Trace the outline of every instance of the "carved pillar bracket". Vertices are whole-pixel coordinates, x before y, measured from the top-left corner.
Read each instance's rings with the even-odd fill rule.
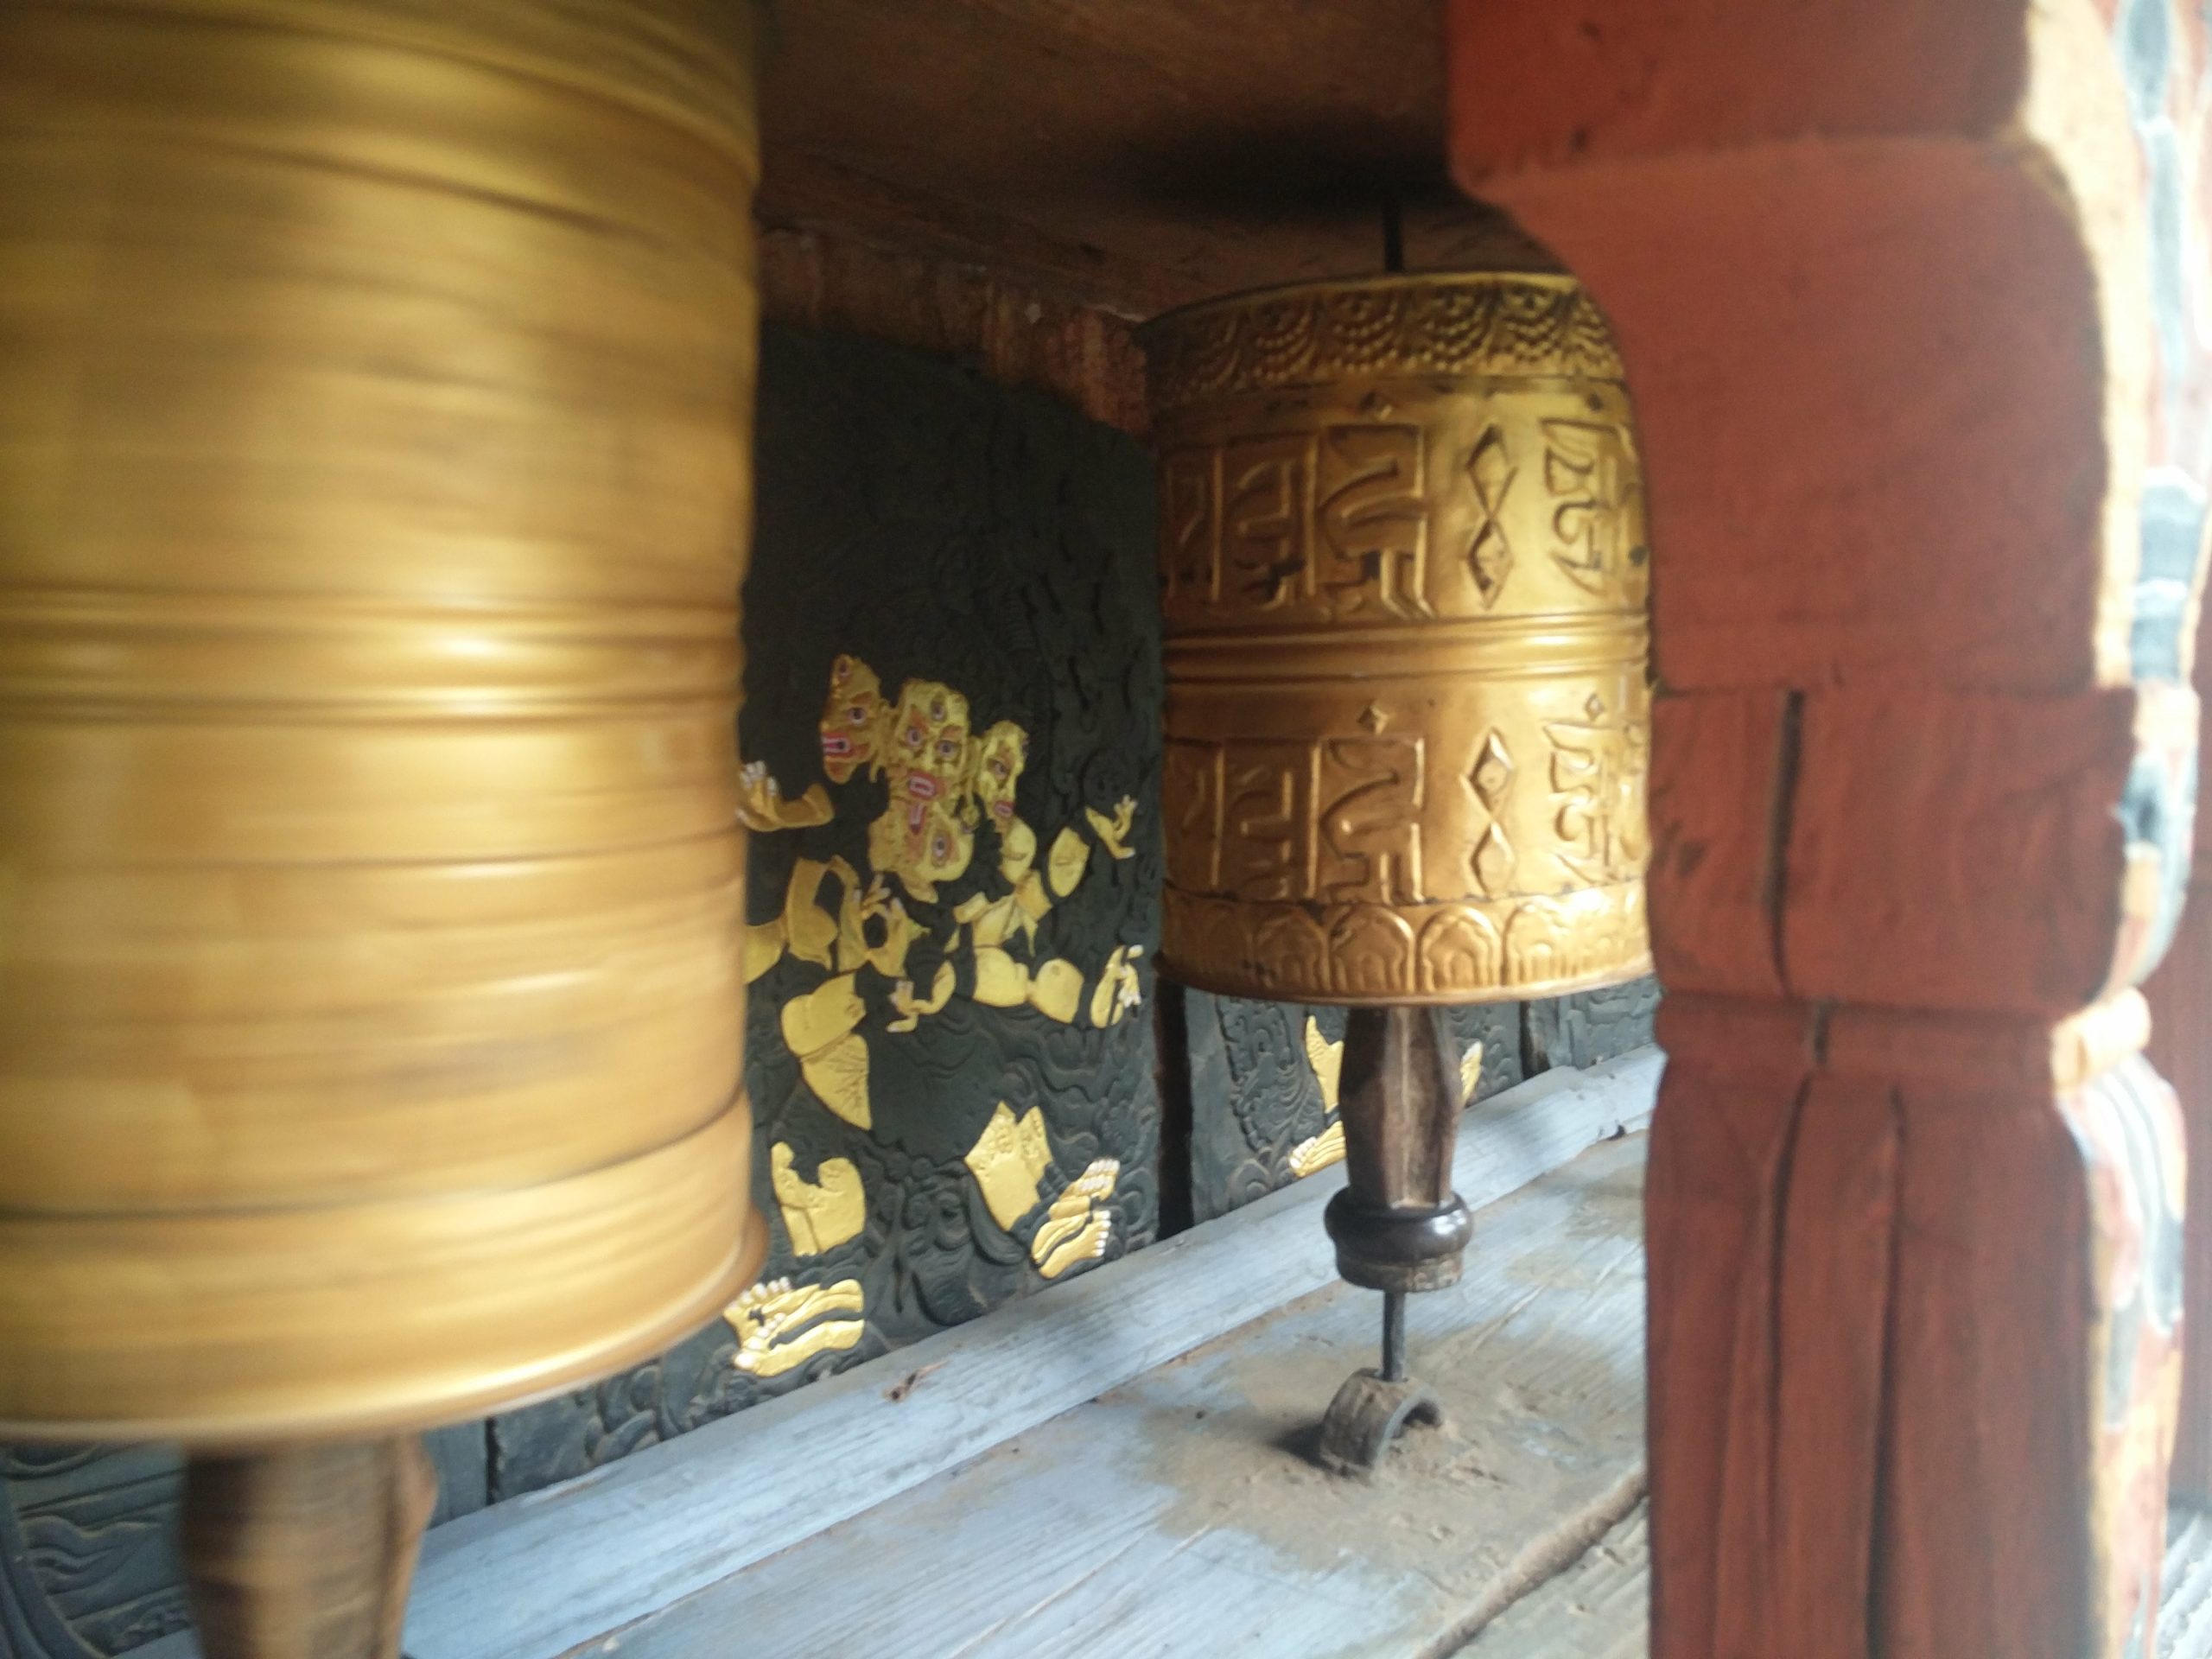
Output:
[[[1652,7],[1628,0],[1453,0],[1452,161],[1464,185],[1510,209],[1586,283],[1618,339],[1643,445],[1655,576],[1650,918],[1669,1057],[1649,1175],[1656,1659],[1752,1654],[2037,1656],[2151,1652],[2175,1391],[2183,1159],[2176,1102],[2140,1055],[2149,1025],[2136,985],[2165,948],[2186,880],[2195,790],[2197,706],[2188,687],[2207,469],[2204,378],[2190,317],[2201,303],[2201,29],[2167,0],[2130,0],[2117,37],[2089,1]]]

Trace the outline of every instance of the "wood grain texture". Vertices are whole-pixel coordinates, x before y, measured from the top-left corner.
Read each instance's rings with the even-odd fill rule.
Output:
[[[1084,302],[1064,285],[1035,281],[906,244],[886,248],[836,229],[768,227],[760,240],[762,308],[770,320],[865,336],[972,364],[1001,384],[1039,390],[1063,399],[1092,419],[1141,437],[1148,429],[1142,358],[1127,320]]]
[[[1654,766],[1650,780],[1651,863],[1648,877],[1656,967],[1671,991],[1771,997],[1784,995],[1779,914],[1798,734],[1799,700],[1783,690],[1761,690],[1657,696],[1653,703]]]
[[[1567,1569],[1525,1596],[1457,1653],[1457,1659],[1644,1659],[1649,1654],[1649,1534],[1648,1506],[1640,1506]],[[2212,1659],[2212,1516],[2179,1509],[2174,1514],[2165,1551],[2164,1586],[2156,1659]]]
[[[1195,1230],[972,1324],[632,1456],[588,1478],[474,1515],[430,1535],[408,1624],[407,1649],[416,1659],[550,1659],[939,1475],[1000,1442],[1293,1300],[1335,1283],[1333,1261],[1319,1212],[1342,1180],[1333,1170],[1256,1202],[1230,1223]],[[1464,1121],[1453,1184],[1471,1206],[1491,1202],[1647,1118],[1662,1062],[1648,1051],[1586,1073],[1555,1070],[1480,1104]],[[1358,1339],[1332,1351],[1308,1406],[1315,1414],[1350,1360],[1372,1344],[1372,1307],[1361,1304]],[[178,1659],[191,1650],[179,1641],[147,1659]],[[1423,1350],[1417,1298],[1414,1341]]]
[[[1878,1006],[2069,1014],[2096,998],[2112,969],[2120,931],[2130,836],[2118,812],[2133,761],[2139,691],[2128,688],[2049,698],[1890,686],[1807,693],[1790,831],[1783,923],[1788,984],[1797,997]]]
[[[1382,200],[1394,193],[1406,202],[1407,258],[1415,269],[1527,264],[1540,255],[1496,213],[1457,197],[1443,181],[1442,27],[1433,0],[1338,0],[1289,7],[1259,0],[1189,5],[1169,0],[1073,7],[1045,0],[970,0],[919,7],[899,0],[812,0],[779,9],[780,41],[764,76],[762,218],[771,226],[831,230],[986,268],[1007,280],[1059,289],[1080,302],[1134,317],[1243,288],[1377,270],[1382,263]]]
[[[1632,1138],[1600,1147],[1483,1212],[1461,1286],[1412,1300],[1413,1344],[1446,1400],[1446,1428],[1415,1431],[1375,1484],[1325,1477],[1300,1453],[1328,1390],[1372,1339],[1374,1298],[1334,1285],[1029,1432],[887,1503],[609,1637],[630,1659],[697,1659],[741,1637],[749,1652],[837,1651],[845,1659],[1254,1653],[1285,1659],[1350,1654],[1428,1655],[1452,1651],[1581,1555],[1631,1509],[1641,1490],[1637,1187],[1643,1147]]]
[[[1571,1566],[1516,1602],[1457,1651],[1457,1659],[1645,1659],[1649,1650],[1649,1535],[1648,1505],[1640,1504]]]

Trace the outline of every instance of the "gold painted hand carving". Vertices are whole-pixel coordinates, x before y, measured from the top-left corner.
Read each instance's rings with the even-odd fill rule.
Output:
[[[981,1187],[988,1212],[1001,1229],[1009,1230],[1039,1202],[1038,1184],[1052,1160],[1041,1109],[1034,1107],[1017,1120],[1008,1104],[1001,1101],[964,1160]]]
[[[865,1192],[858,1168],[849,1159],[823,1159],[811,1184],[796,1173],[792,1147],[779,1141],[772,1147],[772,1184],[794,1250],[799,1255],[817,1255],[856,1237],[865,1226],[867,1207]]]
[[[1306,1051],[1315,1076],[1325,1109],[1332,1114],[1338,1109],[1344,1042],[1326,1039],[1317,1022],[1310,1014],[1304,1024],[1304,1041]]]
[[[1089,1011],[1092,1026],[1102,1028],[1115,1024],[1141,1002],[1141,980],[1135,965],[1142,953],[1142,946],[1132,944],[1116,948],[1094,990]]]
[[[741,767],[736,816],[747,830],[763,833],[812,827],[830,822],[834,810],[825,791],[820,784],[812,785],[796,801],[787,801],[781,796],[780,786],[762,761],[753,761]]]
[[[1102,844],[1112,857],[1120,861],[1133,857],[1133,850],[1125,844],[1132,829],[1136,804],[1134,798],[1124,797],[1116,804],[1111,818],[1094,809],[1085,808],[1085,816]]]
[[[940,1012],[950,1000],[957,984],[957,973],[950,962],[940,963],[933,980],[931,994],[927,1000],[916,998],[912,981],[901,978],[894,984],[891,995],[892,1006],[899,1017],[888,1023],[888,1031],[903,1033],[916,1030],[922,1017]]]

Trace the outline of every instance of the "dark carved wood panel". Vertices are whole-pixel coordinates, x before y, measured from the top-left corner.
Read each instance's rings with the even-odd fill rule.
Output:
[[[1660,992],[1656,979],[1648,976],[1618,986],[1527,1004],[1527,1056],[1531,1071],[1562,1065],[1582,1067],[1596,1065],[1651,1043]]]
[[[1158,1111],[1150,1007],[1160,880],[1157,790],[1160,696],[1150,459],[1137,444],[1038,396],[1009,392],[959,369],[878,345],[770,326],[761,360],[756,544],[745,594],[747,698],[740,733],[760,810],[791,825],[753,834],[749,912],[766,966],[749,988],[747,1077],[760,1128],[756,1198],[772,1223],[773,1250],[753,1312],[716,1322],[652,1364],[584,1392],[495,1420],[492,1486],[502,1497],[546,1484],[982,1313],[1044,1283],[1147,1243],[1158,1230]],[[822,721],[861,707],[861,746],[880,762],[912,714],[934,739],[963,715],[973,766],[1014,752],[989,734],[1009,721],[1026,736],[1007,816],[948,771],[918,798],[899,788],[921,768],[826,766]],[[901,852],[899,802],[920,798],[915,818],[946,845]],[[864,942],[875,961],[830,936],[877,891]],[[894,899],[912,937],[899,963],[883,955]],[[1144,1000],[1116,1008],[1115,977]],[[966,791],[971,814],[932,811]]]
[[[0,1448],[0,1659],[87,1659],[120,1654],[186,1626],[188,1616],[174,1535],[181,1490],[181,1463],[174,1451],[156,1446]],[[440,1478],[439,1522],[482,1507],[487,1497],[486,1426],[475,1422],[438,1431],[427,1442]]]

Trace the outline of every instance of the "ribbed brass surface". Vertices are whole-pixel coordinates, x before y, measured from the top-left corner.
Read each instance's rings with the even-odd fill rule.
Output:
[[[642,1356],[718,1311],[758,1262],[741,1071],[742,859],[734,737],[754,345],[753,15],[726,0],[122,0],[0,7],[0,1437],[173,1437],[219,1445],[423,1424],[567,1385]]]
[[[1147,342],[1160,468],[1168,701],[1164,801],[1168,870],[1161,966],[1190,983],[1230,994],[1334,1003],[1462,1002],[1548,995],[1614,982],[1646,970],[1647,570],[1640,475],[1617,353],[1595,307],[1563,276],[1495,274],[1398,276],[1245,295],[1175,313],[1151,327]]]

